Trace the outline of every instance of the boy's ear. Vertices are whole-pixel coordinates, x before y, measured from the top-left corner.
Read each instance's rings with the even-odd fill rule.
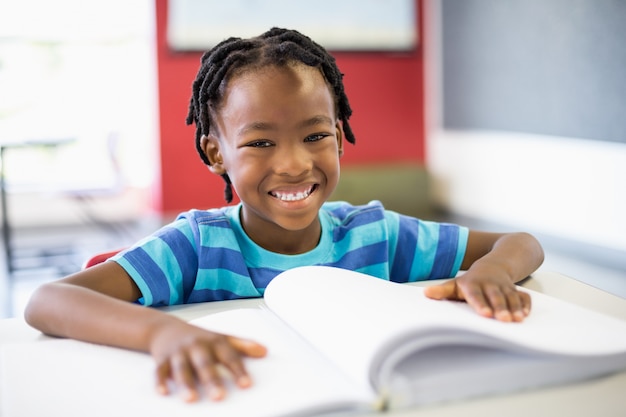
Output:
[[[222,175],[226,173],[224,166],[222,155],[220,150],[220,146],[219,141],[215,135],[211,134],[202,136],[201,141],[201,147],[203,151],[210,163],[209,170],[214,173],[218,175]]]
[[[343,154],[343,138],[344,136],[343,125],[342,121],[338,120],[336,126],[336,133],[338,149],[338,154],[340,158]]]

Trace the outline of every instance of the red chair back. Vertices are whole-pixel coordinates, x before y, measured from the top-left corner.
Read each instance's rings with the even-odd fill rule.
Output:
[[[90,267],[101,263],[107,260],[121,251],[123,249],[116,249],[118,250],[113,250],[101,253],[96,254],[91,257],[84,262],[82,270]]]

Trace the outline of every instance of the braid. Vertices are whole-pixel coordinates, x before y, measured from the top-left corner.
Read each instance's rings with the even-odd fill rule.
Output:
[[[218,108],[223,97],[226,84],[232,76],[246,69],[252,69],[270,65],[284,65],[294,62],[299,62],[309,66],[319,68],[331,88],[336,105],[338,119],[342,121],[344,133],[347,141],[354,144],[356,140],[348,121],[352,112],[343,84],[343,75],[339,70],[334,59],[327,50],[306,36],[294,30],[274,28],[257,37],[246,39],[232,37],[221,42],[203,54],[199,71],[192,85],[192,91],[186,123],[196,125],[195,140],[196,148],[204,164],[211,165],[201,146],[202,137],[209,134],[213,126],[212,111]],[[225,198],[228,204],[233,198],[231,182],[227,174],[222,174],[226,183]]]

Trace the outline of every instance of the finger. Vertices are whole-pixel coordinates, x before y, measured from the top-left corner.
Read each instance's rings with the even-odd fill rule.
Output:
[[[508,303],[514,299],[511,289],[502,289],[501,287],[489,285],[484,288],[484,293],[486,297],[486,302],[488,302],[493,311],[493,317],[500,321],[507,322],[513,321],[513,317],[511,308],[512,306]]]
[[[457,299],[457,291],[456,284],[455,280],[451,280],[444,283],[436,285],[429,286],[424,288],[424,294],[429,298],[438,300],[447,299]]]
[[[190,358],[194,368],[194,372],[197,377],[198,381],[204,388],[209,398],[214,401],[219,401],[225,398],[226,392],[222,379],[217,368],[217,362],[210,350],[198,347],[192,350],[190,354]]]
[[[468,289],[463,289],[464,297],[466,301],[476,312],[482,316],[490,318],[494,317],[494,309],[492,305],[488,300],[485,295],[484,290],[480,287],[472,286]]]
[[[493,317],[493,311],[484,296],[482,290],[479,286],[466,284],[462,287],[458,285],[458,280],[454,279],[442,284],[426,287],[424,292],[427,297],[439,300],[445,299],[458,300],[464,300],[481,315],[487,317]]]
[[[489,292],[489,301],[494,310],[494,317],[499,320],[508,322],[511,321],[520,322],[524,320],[528,315],[530,313],[531,301],[530,295],[522,291],[518,291],[517,288],[507,288],[503,289],[499,288],[495,288]]]
[[[267,348],[263,345],[251,340],[247,339],[240,338],[232,336],[227,336],[227,339],[230,345],[238,351],[246,356],[257,358],[266,356],[267,352]]]
[[[193,402],[198,400],[199,396],[196,388],[195,377],[193,370],[186,355],[180,353],[175,355],[170,359],[172,376],[177,385],[183,390],[182,394],[183,398],[186,402]]]
[[[522,293],[515,290],[513,290],[506,294],[508,306],[508,308],[512,316],[512,321],[519,322],[523,321],[527,314],[524,313],[523,306],[523,302]]]
[[[243,363],[242,358],[243,353],[231,343],[231,339],[235,339],[235,344],[239,342],[241,339],[230,337],[225,339],[224,343],[215,346],[215,353],[218,361],[226,367],[231,373],[237,385],[241,388],[248,388],[252,383],[251,379],[246,370]],[[243,340],[244,348],[252,348]]]
[[[168,361],[164,361],[157,366],[156,371],[156,388],[158,393],[162,395],[168,395],[169,393],[168,381],[170,377],[171,373],[171,369]]]
[[[527,317],[530,313],[532,304],[531,295],[523,291],[517,291],[519,297],[520,297],[522,313],[523,313],[524,317]]]

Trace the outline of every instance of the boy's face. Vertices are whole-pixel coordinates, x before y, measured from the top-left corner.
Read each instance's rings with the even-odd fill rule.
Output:
[[[339,158],[342,147],[342,129],[337,119],[333,97],[320,71],[304,65],[297,64],[281,67],[268,67],[238,75],[229,82],[222,105],[215,115],[216,134],[203,139],[203,147],[212,164],[210,169],[217,174],[228,174],[237,193],[243,203],[242,222],[248,235],[266,249],[284,253],[297,253],[312,249],[318,242],[320,230],[318,211],[336,187],[339,179]]]

